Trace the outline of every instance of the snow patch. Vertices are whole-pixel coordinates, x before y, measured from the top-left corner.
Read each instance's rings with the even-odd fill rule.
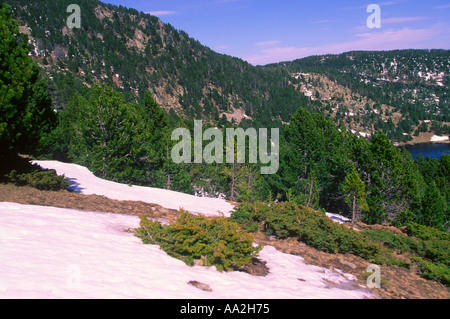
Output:
[[[232,204],[223,199],[217,198],[200,197],[168,190],[149,187],[137,186],[133,186],[105,180],[97,177],[85,167],[79,165],[59,162],[60,161],[33,161],[45,169],[55,169],[58,175],[64,174],[72,184],[67,188],[78,193],[89,195],[95,194],[118,200],[123,200],[140,201],[150,203],[158,204],[166,208],[178,210],[182,208],[191,213],[199,213],[208,216],[217,216],[222,213],[229,218],[234,207]]]
[[[337,269],[333,270],[307,264],[302,257],[283,253],[270,246],[264,246],[259,255],[260,260],[265,261],[270,271],[266,277],[253,276],[243,272],[218,272],[215,267],[188,266],[183,262],[169,256],[156,245],[144,245],[141,240],[125,230],[139,227],[139,220],[137,216],[81,211],[70,209],[0,202],[0,261],[0,298],[72,298],[107,298],[208,299],[233,299],[237,298],[260,299],[344,299],[377,298],[366,287],[353,288],[355,277]],[[58,174],[64,174],[72,184],[70,188],[78,193],[100,195],[119,200],[137,200],[159,204],[165,207],[176,209],[183,207],[189,211],[218,216],[218,211],[228,214],[232,211],[232,205],[221,199],[202,198],[161,189],[133,186],[103,180],[95,176],[86,167],[54,161],[36,161],[41,167],[56,170]],[[189,285],[190,281],[198,281],[211,287],[212,291],[204,291]],[[326,214],[334,220],[342,223],[348,219],[339,215]]]
[[[351,220],[341,215],[332,213],[326,213],[326,216],[333,220],[335,222],[342,224],[346,223],[351,221]]]
[[[449,136],[440,136],[434,135],[432,136],[430,141],[433,142],[445,141],[449,140]]]
[[[156,245],[145,245],[134,235],[122,230],[138,227],[139,220],[136,216],[89,212],[42,206],[30,206],[13,203],[0,203],[1,220],[0,227],[0,257],[2,261],[0,265],[0,298],[36,298],[43,299],[62,298],[66,299],[91,298],[120,299],[124,298],[189,299],[234,299],[238,298],[259,299],[306,299],[310,298],[339,299],[376,298],[364,286],[359,289],[347,289],[353,284],[354,276],[344,273],[306,264],[302,257],[282,253],[271,246],[265,246],[260,253],[260,259],[267,262],[270,272],[266,277],[257,277],[241,272],[219,272],[213,267],[190,266],[169,256]],[[204,291],[189,285],[189,281],[199,281],[211,287],[212,291]]]

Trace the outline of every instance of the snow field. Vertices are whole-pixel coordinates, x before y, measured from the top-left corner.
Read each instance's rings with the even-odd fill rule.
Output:
[[[225,200],[216,198],[199,197],[178,192],[155,188],[138,186],[131,186],[101,179],[97,177],[85,167],[74,164],[69,164],[56,161],[34,161],[43,168],[56,170],[58,175],[64,174],[73,185],[68,188],[76,192],[89,195],[94,194],[103,195],[111,199],[140,201],[158,204],[166,208],[177,210],[183,208],[187,211],[193,213],[201,213],[207,216],[217,216],[220,212],[229,217],[234,206]]]
[[[281,253],[271,246],[265,246],[259,254],[260,259],[267,262],[270,273],[265,277],[253,276],[243,272],[218,272],[214,267],[188,266],[183,262],[169,256],[156,245],[144,245],[141,240],[125,230],[139,227],[139,218],[135,216],[82,211],[78,210],[0,202],[0,298],[87,299],[105,298],[110,299],[157,299],[319,299],[323,298],[340,299],[375,298],[365,287],[354,288],[352,275],[307,264],[302,257]],[[125,185],[102,180],[94,176],[84,167],[52,161],[39,163],[42,167],[56,169],[58,174],[65,174],[74,184],[71,188],[80,193],[103,195],[113,199],[145,201],[176,209],[183,207],[189,211],[215,216],[219,210],[227,215],[233,210],[229,203],[220,199],[201,198],[165,190]],[[188,284],[189,281],[197,281],[211,286],[212,292],[203,291]],[[339,284],[334,287],[329,282]]]
[[[441,136],[433,135],[430,140],[432,142],[436,142],[445,141],[449,140],[449,136]]]
[[[115,299],[120,298],[197,299],[237,299],[242,298],[259,299],[263,298],[278,299],[323,298],[368,298],[373,297],[366,289],[346,290],[329,287],[325,280],[337,283],[345,283],[354,278],[349,275],[306,264],[302,257],[281,253],[271,246],[265,246],[260,254],[260,259],[266,261],[271,273],[265,277],[257,277],[241,272],[218,272],[214,267],[188,266],[183,262],[169,256],[156,245],[144,245],[139,238],[123,230],[138,227],[139,219],[135,216],[90,212],[39,206],[31,206],[12,203],[0,203],[1,222],[0,227],[0,257],[1,263],[0,298],[67,298],[71,299],[86,298],[102,298]],[[186,284],[192,279],[209,285],[213,291],[206,292]]]

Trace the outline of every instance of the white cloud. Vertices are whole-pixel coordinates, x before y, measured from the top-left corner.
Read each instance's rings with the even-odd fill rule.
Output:
[[[144,13],[150,14],[156,16],[161,16],[170,15],[178,13],[177,11],[149,11],[151,12],[146,12]]]
[[[321,24],[333,22],[333,20],[321,20],[312,22],[310,23],[314,24]]]
[[[433,7],[435,9],[445,9],[450,8],[450,3],[446,4]]]
[[[400,23],[411,22],[416,21],[429,19],[429,17],[423,16],[419,16],[415,17],[398,17],[384,18],[381,20],[382,24],[391,24]]]
[[[377,4],[381,7],[391,6],[400,4],[405,3],[411,1],[409,0],[393,0],[391,1],[386,1],[378,3],[376,2],[372,2],[372,3]],[[368,4],[358,6],[346,7],[339,9],[345,11],[349,10],[362,9],[367,8],[371,3],[366,3]]]
[[[334,54],[357,50],[391,50],[398,49],[427,48],[431,40],[435,39],[434,48],[449,48],[449,44],[445,40],[449,40],[438,36],[448,32],[448,29],[442,25],[436,25],[429,28],[419,29],[403,28],[399,30],[386,30],[374,32],[370,31],[356,34],[352,40],[344,42],[312,47],[278,47],[264,49],[258,54],[250,56],[244,57],[245,60],[254,65],[261,65],[285,61],[289,61],[313,55]]]
[[[282,42],[280,41],[275,40],[273,41],[264,41],[256,43],[255,45],[260,47],[264,47],[273,46],[278,44]]]
[[[411,1],[409,0],[393,0],[391,1],[387,1],[379,3],[380,6],[389,6],[401,4],[407,2]]]

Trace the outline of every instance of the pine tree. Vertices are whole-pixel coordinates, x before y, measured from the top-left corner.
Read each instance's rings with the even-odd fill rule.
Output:
[[[148,156],[151,160],[152,164],[151,170],[156,171],[155,176],[157,186],[167,189],[182,191],[189,193],[192,191],[189,174],[188,174],[184,164],[174,164],[171,158],[171,151],[175,143],[171,139],[171,130],[170,119],[163,108],[159,105],[154,96],[148,90],[145,93],[143,106],[151,136],[149,141],[150,147]]]
[[[446,221],[445,221],[447,206],[446,200],[437,187],[435,181],[432,181],[426,188],[425,195],[423,199],[422,206],[422,213],[419,217],[420,224],[439,229],[442,229]]]
[[[367,218],[369,223],[376,223],[389,222],[397,220],[399,216],[407,210],[409,205],[409,199],[405,195],[408,190],[405,178],[409,175],[406,165],[407,163],[402,155],[401,151],[392,144],[384,133],[379,132],[374,134],[368,147],[368,154],[362,168],[360,168],[364,173],[366,178],[365,180],[369,195],[367,200],[371,209],[371,214]]]
[[[28,36],[19,33],[18,23],[11,17],[8,5],[2,4],[0,8],[0,126],[0,162],[19,152],[33,153],[36,149],[40,140],[44,134],[52,130],[56,122],[56,117],[51,107],[51,98],[47,91],[46,81],[40,78],[38,66],[28,54]]]
[[[354,225],[356,221],[357,217],[357,212],[363,209],[367,210],[368,206],[366,201],[365,186],[361,180],[357,172],[356,168],[353,167],[352,171],[346,175],[345,180],[342,185],[342,190],[346,197],[346,204],[352,207],[352,224]]]
[[[235,138],[233,142],[234,144],[234,153],[232,154],[233,158],[233,162],[231,163],[224,164],[221,173],[221,175],[227,179],[229,187],[229,199],[232,201],[246,201],[251,202],[260,197],[260,192],[264,192],[264,188],[262,184],[261,176],[258,172],[258,167],[249,163],[241,163],[239,160],[240,156],[245,157],[243,153],[248,154],[249,150],[248,145],[245,146],[245,150],[237,147],[237,139]],[[225,152],[223,153],[227,154],[228,147],[232,147],[225,142],[224,146]]]
[[[142,108],[134,103],[126,103],[122,95],[106,85],[100,86],[96,85],[90,90],[88,100],[78,95],[73,97],[61,115],[61,122],[58,128],[62,140],[66,140],[68,157],[75,162],[88,167],[97,175],[101,177],[127,183],[145,184],[149,183],[149,167],[152,160],[148,157],[150,150],[151,132],[145,118]]]
[[[338,197],[337,190],[339,185],[345,177],[344,173],[349,164],[349,149],[345,147],[345,141],[344,136],[331,121],[326,119],[323,115],[310,112],[304,108],[300,108],[292,118],[285,130],[285,137],[281,141],[279,173],[269,179],[275,192],[283,199],[285,199],[287,190],[290,189],[303,205],[318,206],[319,202],[332,206],[333,198]]]

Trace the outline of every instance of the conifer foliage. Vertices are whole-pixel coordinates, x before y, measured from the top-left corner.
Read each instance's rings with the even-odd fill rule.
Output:
[[[209,218],[201,215],[196,216],[181,210],[181,215],[176,222],[164,226],[159,222],[149,219],[149,216],[141,216],[140,228],[135,231],[135,235],[140,238],[147,244],[157,244],[170,255],[182,260],[189,265],[194,265],[194,261],[204,266],[216,266],[219,271],[237,269],[250,263],[254,257],[256,257],[261,248],[253,246],[254,236],[240,229],[240,225],[228,218],[222,217]]]
[[[365,200],[366,195],[365,192],[365,185],[361,180],[355,168],[353,168],[351,172],[346,176],[344,182],[342,186],[342,190],[346,196],[346,204],[352,207],[352,224],[354,224],[356,220],[358,211],[363,208],[367,210],[368,208],[367,202]]]
[[[28,54],[28,39],[26,35],[19,33],[18,23],[10,16],[10,7],[3,3],[0,7],[0,132],[0,161],[4,162],[8,157],[13,156],[19,152],[32,153],[36,150],[38,143],[44,134],[54,127],[56,118],[51,106],[51,98],[47,91],[46,81],[40,77],[38,66]]]

